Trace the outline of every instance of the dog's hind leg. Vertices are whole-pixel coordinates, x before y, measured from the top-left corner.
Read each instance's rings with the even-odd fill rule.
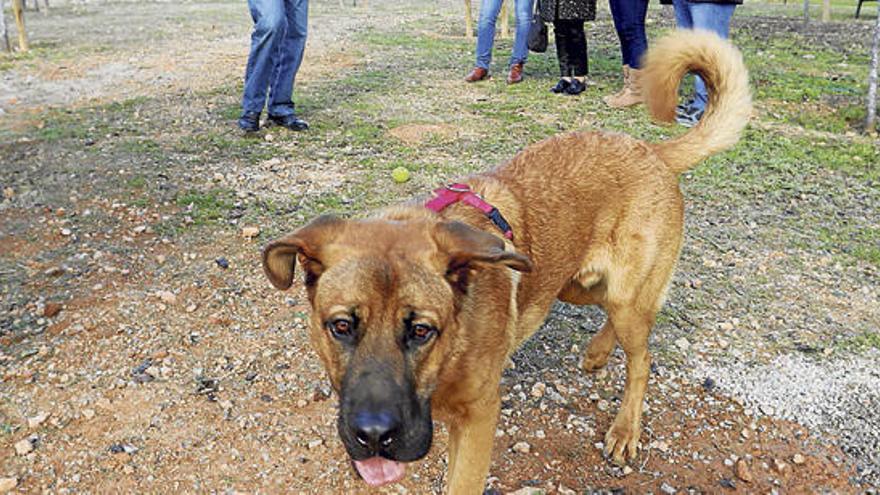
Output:
[[[587,348],[584,352],[581,363],[581,368],[588,372],[596,371],[602,368],[607,364],[609,357],[617,342],[612,323],[609,317],[598,333],[592,337]],[[578,278],[592,284],[587,289],[580,280],[571,280],[558,296],[559,300],[579,305],[601,305],[605,298],[606,288],[599,274],[592,274],[593,276],[582,276]]]
[[[604,306],[618,343],[624,349],[626,356],[626,380],[623,400],[619,411],[605,438],[605,452],[616,464],[623,464],[627,458],[634,458],[637,454],[638,442],[641,431],[641,418],[644,398],[650,371],[651,356],[648,352],[648,338],[665,295],[678,252],[678,247],[674,240],[667,239],[670,249],[658,251],[659,256],[653,260],[638,256],[636,251],[631,251],[630,264],[626,265],[616,274],[609,274],[609,287]]]
[[[643,403],[649,375],[651,358],[647,350],[648,335],[654,322],[654,315],[636,312],[630,307],[613,307],[609,312],[609,321],[617,339],[626,354],[626,378],[624,396],[620,409],[612,425],[605,436],[605,452],[616,464],[623,464],[627,458],[634,458],[637,453]]]

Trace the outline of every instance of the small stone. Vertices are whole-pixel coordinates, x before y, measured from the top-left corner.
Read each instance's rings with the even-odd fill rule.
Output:
[[[233,406],[232,402],[228,400],[223,400],[218,402],[219,405],[224,411],[231,410]]]
[[[546,435],[544,431],[539,429],[535,433],[535,437],[539,439],[543,439],[546,438]]]
[[[513,445],[512,450],[517,453],[526,454],[530,453],[530,449],[531,449],[530,445],[526,442],[518,442]]]
[[[3,197],[6,199],[11,199],[15,196],[15,192],[13,188],[11,187],[5,187],[3,191]]]
[[[660,487],[661,492],[667,495],[673,495],[678,491],[673,487],[665,482],[663,482]]]
[[[134,473],[134,467],[129,464],[126,464],[122,469],[123,473],[129,475]]]
[[[546,385],[541,382],[537,382],[532,386],[531,391],[531,395],[536,398],[540,398],[544,396],[546,389]]]
[[[559,484],[557,491],[560,495],[577,495],[577,492],[574,490],[569,488],[562,484]]]
[[[653,440],[649,445],[650,448],[656,449],[663,453],[667,453],[669,449],[669,445],[666,441],[660,440]]]
[[[28,418],[27,422],[30,429],[34,429],[40,426],[51,414],[47,412],[39,412],[36,416]]]
[[[20,456],[24,456],[30,453],[34,450],[33,444],[30,439],[24,439],[14,444],[15,452]]]
[[[779,459],[774,459],[772,464],[773,468],[776,472],[781,474],[787,469],[788,465],[783,461]]]
[[[744,439],[749,439],[750,435],[750,433],[748,429],[743,429],[740,433],[741,437]]]
[[[173,292],[167,291],[159,291],[158,296],[163,303],[170,304],[175,304],[177,300],[177,296]]]
[[[296,407],[301,408],[307,407],[306,406],[310,403],[305,399],[298,399],[296,403]]]
[[[47,303],[44,308],[43,315],[44,317],[51,318],[55,316],[60,313],[62,309],[62,305],[57,303]]]
[[[792,461],[794,464],[799,465],[803,465],[806,461],[805,457],[802,455],[798,453],[793,456]]]
[[[719,480],[719,484],[723,487],[729,489],[735,490],[736,489],[736,485],[734,481],[730,479],[726,478],[722,478],[724,479]]]
[[[604,412],[604,411],[608,411],[609,405],[608,401],[604,400],[599,400],[597,404],[597,409]]]
[[[198,305],[195,303],[190,303],[186,308],[186,312],[188,313],[192,313],[196,311],[198,309]]]
[[[675,345],[682,350],[686,350],[685,351],[689,349],[691,344],[690,343],[685,337],[681,337],[675,341]]]
[[[510,492],[509,495],[544,495],[544,490],[538,488],[532,487],[527,486],[513,492]]]
[[[257,237],[260,233],[260,228],[255,226],[248,226],[243,228],[242,228],[241,232],[242,236],[249,239]]]
[[[308,442],[307,446],[309,450],[312,450],[319,447],[324,444],[323,443],[323,439],[315,439]]]
[[[94,418],[96,413],[93,409],[83,409],[81,413],[85,419],[90,420]]]
[[[627,465],[623,467],[622,472],[623,476],[627,476],[633,473],[634,472],[633,468],[628,465]]]
[[[61,235],[65,236],[70,236],[72,233],[71,229],[66,228],[62,228],[64,229],[61,229]]]
[[[159,367],[151,365],[144,370],[143,373],[150,376],[154,378],[159,378],[161,375],[161,370]]]
[[[743,459],[739,459],[735,464],[735,475],[741,480],[745,482],[750,483],[754,480],[754,477],[747,462]]]
[[[215,262],[221,269],[225,269],[229,268],[229,261],[224,257],[220,257],[216,259],[215,258]]]
[[[0,478],[0,494],[9,492],[13,490],[17,487],[18,483],[18,479],[10,477],[9,478],[3,477],[5,478]]]
[[[719,328],[721,331],[728,332],[733,330],[734,329],[734,325],[732,323],[728,322],[723,322],[719,324]]]
[[[65,272],[65,268],[60,266],[56,266],[47,269],[43,272],[45,276],[51,277],[55,277],[63,275]]]
[[[161,265],[165,263],[167,259],[165,255],[161,255],[161,254],[156,256],[156,260],[159,265]]]

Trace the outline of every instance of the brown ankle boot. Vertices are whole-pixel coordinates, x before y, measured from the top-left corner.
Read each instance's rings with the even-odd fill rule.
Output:
[[[624,75],[624,86],[618,93],[604,97],[603,101],[612,108],[622,108],[631,106],[640,103],[644,101],[641,92],[641,80],[642,72],[638,69],[633,69],[625,65],[623,69]]]
[[[475,67],[465,78],[465,82],[475,82],[487,79],[488,77],[488,70],[484,68],[480,67]]]
[[[523,78],[523,63],[518,63],[510,66],[507,81],[508,84],[515,84],[521,82]]]

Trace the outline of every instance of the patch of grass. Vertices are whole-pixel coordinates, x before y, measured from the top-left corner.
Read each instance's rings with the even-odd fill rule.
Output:
[[[865,352],[872,349],[876,349],[880,350],[880,333],[868,331],[851,337],[836,341],[835,346],[836,350],[847,352]]]
[[[142,176],[135,176],[127,181],[128,187],[132,188],[139,189],[144,187],[146,183],[146,179]]]
[[[178,206],[186,209],[187,215],[191,217],[194,225],[203,225],[223,219],[227,211],[233,207],[234,201],[232,192],[224,189],[211,189],[213,190],[201,191],[190,190],[178,196],[175,201]]]

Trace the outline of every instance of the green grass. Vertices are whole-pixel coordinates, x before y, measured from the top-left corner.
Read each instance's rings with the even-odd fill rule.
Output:
[[[835,346],[836,350],[851,353],[863,353],[871,349],[880,350],[880,333],[870,331],[861,334],[835,341]]]
[[[226,214],[232,207],[234,203],[232,192],[224,189],[211,189],[213,190],[199,191],[191,190],[181,194],[176,198],[175,202],[178,207],[182,208],[191,219],[193,224],[199,226],[216,222],[224,218]]]

